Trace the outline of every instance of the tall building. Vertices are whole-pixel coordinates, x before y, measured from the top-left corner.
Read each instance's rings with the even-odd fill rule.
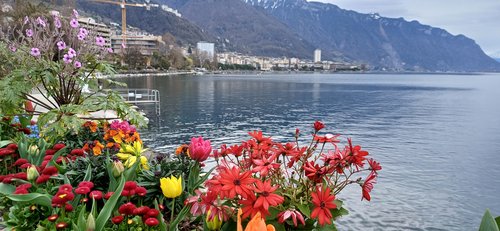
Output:
[[[314,52],[314,63],[321,62],[321,51],[320,49],[316,49]]]
[[[211,60],[215,57],[215,54],[214,43],[204,42],[205,41],[201,41],[197,43],[197,51],[200,56],[207,56],[205,57]]]
[[[126,42],[125,47],[127,49],[137,49],[142,55],[147,56],[151,56],[155,51],[159,51],[160,43],[164,43],[161,38],[161,36],[145,35],[132,35],[128,34],[126,38]],[[111,35],[111,46],[115,53],[122,53],[122,35]]]

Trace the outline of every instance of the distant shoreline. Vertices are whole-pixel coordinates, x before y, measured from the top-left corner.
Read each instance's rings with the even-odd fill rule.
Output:
[[[188,71],[169,71],[167,72],[140,72],[120,73],[107,77],[114,78],[144,77],[161,76],[188,75],[205,76],[213,76],[242,75],[277,75],[284,75],[291,74],[289,75],[302,74],[316,74],[320,75],[325,74],[359,74],[368,75],[375,74],[398,75],[480,75],[492,73],[496,72],[396,72],[374,71],[339,71],[335,72],[329,71],[318,72],[310,71],[210,71],[206,72]]]

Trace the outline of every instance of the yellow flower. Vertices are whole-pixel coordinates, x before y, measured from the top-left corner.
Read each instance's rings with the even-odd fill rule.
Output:
[[[178,178],[172,176],[169,178],[161,178],[160,181],[160,186],[165,197],[170,198],[175,198],[181,195],[182,191],[182,176]]]
[[[148,161],[146,157],[141,155],[143,152],[147,150],[148,149],[143,149],[143,146],[141,142],[137,141],[132,144],[133,145],[128,144],[124,144],[122,143],[120,150],[116,155],[120,160],[125,161],[124,165],[129,168],[132,167],[137,160],[139,158],[142,168],[146,170],[149,170],[149,166],[147,161]]]
[[[128,167],[128,168],[132,167],[137,160],[137,157],[135,156],[131,156],[125,161],[124,165]]]
[[[147,158],[144,156],[140,156],[140,161],[143,169],[148,170],[149,170],[149,167]]]
[[[215,231],[220,230],[221,226],[222,226],[222,222],[216,214],[211,221],[210,219],[209,221],[210,213],[211,215],[211,210],[208,210],[207,214],[206,219],[207,228],[211,231]]]

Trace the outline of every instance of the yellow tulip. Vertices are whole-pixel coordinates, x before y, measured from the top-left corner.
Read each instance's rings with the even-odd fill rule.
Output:
[[[173,176],[169,177],[171,178],[161,178],[160,181],[160,186],[165,197],[170,198],[175,198],[182,194],[182,177],[177,178]]]
[[[149,170],[149,167],[147,158],[144,156],[140,156],[140,161],[143,169],[145,170]]]
[[[131,167],[132,167],[137,160],[137,157],[135,156],[130,156],[126,161],[124,164],[126,166],[130,168]]]
[[[117,153],[116,156],[121,160],[125,160],[129,159],[132,155],[131,154],[123,153]]]
[[[222,226],[222,222],[216,214],[211,221],[210,219],[209,221],[210,213],[211,215],[211,210],[208,210],[207,214],[206,219],[207,228],[211,231],[215,231],[220,230],[221,226]]]
[[[275,231],[274,225],[270,225],[270,224],[266,226],[265,221],[261,216],[260,212],[258,212],[250,221],[247,225],[244,231]],[[243,231],[243,229],[241,223],[241,218],[242,210],[240,209],[238,210],[237,221],[237,231]]]

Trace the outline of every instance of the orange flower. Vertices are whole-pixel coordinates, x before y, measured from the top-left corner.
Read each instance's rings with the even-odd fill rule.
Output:
[[[96,132],[97,130],[97,123],[93,121],[87,121],[86,123],[85,121],[84,127],[88,127],[92,132]]]
[[[244,231],[275,231],[274,225],[270,225],[270,224],[266,226],[265,220],[261,218],[261,217],[260,213],[257,213],[250,221],[247,225]],[[241,223],[241,218],[242,210],[240,209],[238,210],[237,221],[237,231],[243,231],[243,229]]]
[[[104,144],[103,146],[99,141],[94,141],[94,147],[92,149],[94,156],[97,156],[102,154],[102,149],[104,148]]]

